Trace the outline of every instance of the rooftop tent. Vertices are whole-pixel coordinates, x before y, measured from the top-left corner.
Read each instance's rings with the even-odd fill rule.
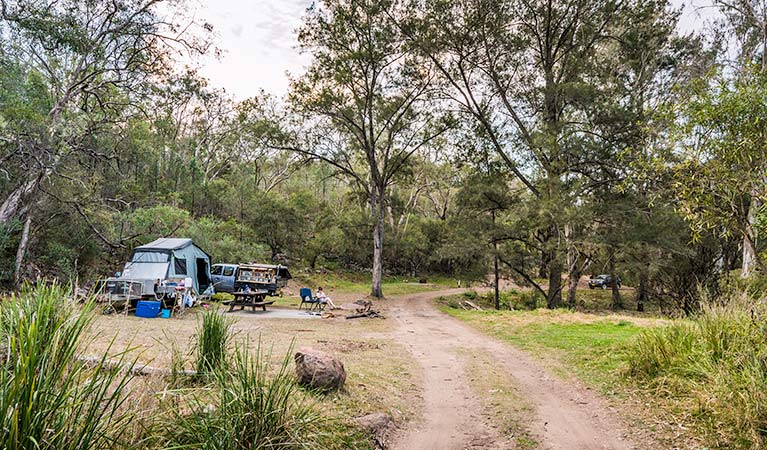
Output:
[[[195,290],[200,293],[206,290],[210,284],[210,256],[199,247],[195,245],[191,239],[173,238],[160,238],[148,244],[135,248],[130,262],[126,264],[123,276],[135,279],[153,279],[183,278],[190,277],[193,281]]]

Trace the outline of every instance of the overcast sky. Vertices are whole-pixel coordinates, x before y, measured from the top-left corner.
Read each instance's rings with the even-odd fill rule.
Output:
[[[311,6],[312,0],[201,0],[197,17],[212,24],[217,34],[217,45],[224,53],[218,60],[209,56],[200,62],[202,74],[211,80],[213,86],[222,88],[239,100],[254,96],[262,89],[279,97],[286,93],[288,85],[286,73],[301,74],[309,61],[309,57],[298,53],[295,32],[307,7]],[[671,0],[676,5],[684,5],[685,11],[680,22],[680,29],[685,32],[701,28],[713,14],[712,8],[702,8],[709,0]]]

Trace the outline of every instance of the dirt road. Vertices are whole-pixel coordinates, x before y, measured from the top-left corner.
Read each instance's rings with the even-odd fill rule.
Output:
[[[424,382],[423,391],[422,420],[401,431],[390,448],[404,450],[515,449],[514,441],[500,434],[482,410],[480,399],[471,387],[471,381],[460,356],[462,352],[481,349],[490,353],[508,376],[534,408],[530,423],[525,424],[541,447],[546,449],[591,450],[601,449],[624,450],[640,448],[629,441],[626,426],[600,398],[590,391],[550,375],[547,370],[525,353],[478,332],[464,324],[436,310],[431,301],[438,296],[461,292],[456,290],[419,294],[405,297],[392,301],[389,314],[396,322],[393,338],[406,346],[422,365]]]

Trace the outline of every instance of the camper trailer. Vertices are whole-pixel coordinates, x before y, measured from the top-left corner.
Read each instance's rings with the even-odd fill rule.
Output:
[[[173,297],[178,286],[189,281],[191,286],[183,286],[197,295],[204,293],[211,287],[210,256],[190,239],[180,238],[161,238],[142,246],[135,248],[130,261],[125,264],[122,272],[104,281],[105,290],[102,295],[119,295],[118,299],[135,304],[139,299],[154,298],[160,299]],[[118,290],[113,293],[110,285]]]

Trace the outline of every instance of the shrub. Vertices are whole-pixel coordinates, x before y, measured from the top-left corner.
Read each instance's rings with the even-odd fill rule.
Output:
[[[200,374],[211,374],[226,367],[226,354],[231,338],[231,321],[225,317],[215,307],[204,311],[202,314],[202,319],[198,327],[195,338],[196,342],[194,348],[196,352],[196,371]]]
[[[692,414],[712,443],[723,448],[764,448],[767,444],[767,336],[764,319],[767,311],[764,305],[756,305],[740,300],[717,306],[703,306],[701,312],[689,321],[675,323],[665,327],[648,330],[641,334],[629,352],[629,374],[644,382],[647,387],[674,397],[696,399],[696,409]]]
[[[120,360],[117,364],[107,364],[106,354],[92,363],[85,362],[80,352],[83,334],[91,320],[92,303],[88,302],[82,308],[69,299],[68,291],[58,285],[40,285],[33,288],[26,286],[18,296],[13,296],[0,303],[0,358],[0,416],[4,419],[0,430],[0,449],[104,449],[121,447],[123,432],[129,428],[131,415],[122,412],[122,407],[128,396],[127,387],[131,377]]]

